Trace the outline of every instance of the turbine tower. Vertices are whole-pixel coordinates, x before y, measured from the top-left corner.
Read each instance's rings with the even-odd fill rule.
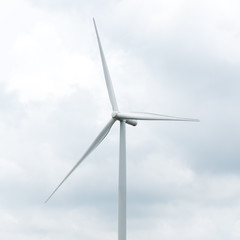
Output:
[[[110,102],[112,106],[112,116],[110,120],[98,135],[77,163],[73,167],[65,177],[55,189],[45,202],[46,203],[55,193],[66,180],[89,154],[94,151],[107,135],[115,122],[118,121],[120,122],[120,138],[119,161],[119,172],[118,195],[118,240],[126,240],[126,124],[137,126],[137,120],[149,120],[172,121],[193,121],[195,122],[200,120],[189,118],[183,118],[144,112],[120,112],[117,103],[110,75],[106,61],[101,43],[96,24],[93,18],[94,27],[96,32],[97,40],[101,58],[102,65],[109,97]]]

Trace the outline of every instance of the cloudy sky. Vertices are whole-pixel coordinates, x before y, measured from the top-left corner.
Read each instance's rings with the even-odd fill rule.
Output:
[[[117,191],[118,167],[119,123],[115,124],[108,136],[95,152],[84,162],[47,204],[43,202],[80,157],[111,116],[111,109],[104,80],[92,18],[95,17],[109,67],[120,109],[126,111],[144,111],[176,116],[199,118],[201,123],[177,122],[139,122],[137,127],[127,126],[128,216],[128,238],[134,240],[191,240],[219,240],[240,239],[240,122],[239,104],[240,72],[240,3],[236,0],[203,0],[199,1],[181,0],[91,0],[87,1],[75,0],[10,0],[0,2],[0,59],[1,65],[0,94],[0,237],[5,240],[63,240],[67,239],[104,240],[117,239]]]

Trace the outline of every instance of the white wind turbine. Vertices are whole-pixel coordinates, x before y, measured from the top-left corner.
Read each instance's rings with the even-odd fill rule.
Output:
[[[118,240],[126,240],[126,133],[125,135],[126,130],[125,127],[126,123],[136,127],[137,123],[137,120],[149,120],[172,121],[195,121],[193,122],[200,121],[196,119],[175,117],[151,113],[141,112],[120,112],[117,103],[112,83],[106,61],[103,51],[98,32],[96,24],[94,18],[93,21],[96,33],[102,64],[106,83],[110,102],[111,102],[113,112],[112,113],[112,117],[107,124],[98,135],[77,163],[73,167],[48,198],[45,202],[46,203],[80,164],[88,155],[96,149],[98,145],[102,142],[109,132],[111,128],[116,121],[120,121],[120,139],[119,162],[119,174],[118,197]]]

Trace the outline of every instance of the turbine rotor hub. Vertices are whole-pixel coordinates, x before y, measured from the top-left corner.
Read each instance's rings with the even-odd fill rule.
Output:
[[[116,111],[113,111],[112,114],[112,118],[117,119],[118,119],[117,116],[117,114],[120,112]]]
[[[118,117],[118,114],[121,113],[117,111],[113,111],[112,114],[112,118],[120,121],[124,121],[128,124],[134,126],[138,125],[137,124],[137,121],[135,120],[130,119],[126,119]]]

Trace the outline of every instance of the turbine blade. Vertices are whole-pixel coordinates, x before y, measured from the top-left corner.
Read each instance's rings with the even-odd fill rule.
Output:
[[[192,121],[196,122],[200,120],[197,119],[187,118],[176,117],[164,115],[157,114],[151,113],[136,112],[130,113],[123,113],[119,112],[121,113],[117,113],[117,119],[122,119],[129,120],[127,119],[136,120],[157,120],[174,121]]]
[[[112,106],[112,110],[114,111],[118,111],[118,107],[114,91],[108,68],[104,54],[100,40],[100,39],[97,28],[94,18],[93,17],[93,21],[97,37],[98,44],[101,58],[104,74],[107,87],[108,91],[109,98]]]
[[[45,203],[49,201],[49,200],[60,187],[73,172],[86,157],[102,142],[109,132],[111,128],[116,120],[115,119],[111,119],[99,134],[93,142],[89,147],[82,157],[80,159],[74,166],[60,183],[55,189],[50,196],[49,196],[45,202]]]

